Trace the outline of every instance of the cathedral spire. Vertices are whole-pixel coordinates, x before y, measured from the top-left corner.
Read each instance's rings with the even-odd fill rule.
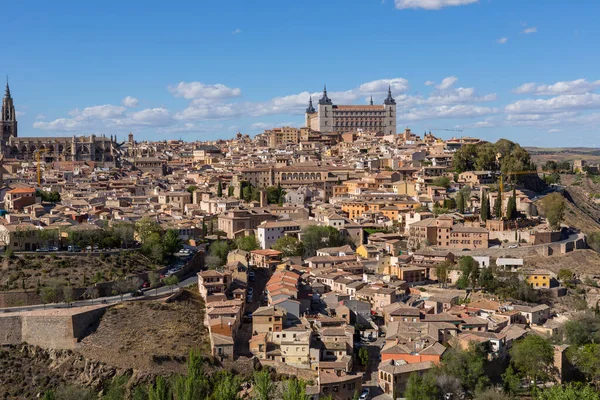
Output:
[[[8,80],[8,75],[6,75],[6,79],[5,96],[6,98],[10,98],[11,97],[9,85]]]
[[[319,104],[324,105],[331,105],[332,103],[332,101],[328,98],[327,93],[326,85],[324,85],[323,94],[320,100],[319,99]]]
[[[392,96],[391,89],[391,85],[389,85],[388,88],[388,93],[387,97],[384,102],[385,105],[394,105],[396,104],[395,100]]]
[[[370,101],[370,105],[373,105],[373,98],[371,94]]]
[[[311,95],[309,98],[309,104],[306,110],[306,113],[314,113],[316,112],[314,106],[313,108],[312,97]]]

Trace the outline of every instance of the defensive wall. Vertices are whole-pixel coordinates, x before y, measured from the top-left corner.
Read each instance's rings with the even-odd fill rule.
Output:
[[[54,309],[27,311],[0,314],[0,345],[16,345],[24,342],[44,348],[57,349],[73,349],[80,340],[90,332],[104,313],[107,305],[96,305],[76,308]]]

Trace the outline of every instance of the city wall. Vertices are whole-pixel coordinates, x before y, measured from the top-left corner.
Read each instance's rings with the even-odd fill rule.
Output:
[[[78,341],[85,337],[98,321],[103,314],[107,306],[91,306],[86,308],[39,310],[0,314],[0,345],[15,345],[24,342],[44,348],[55,349],[73,349]]]

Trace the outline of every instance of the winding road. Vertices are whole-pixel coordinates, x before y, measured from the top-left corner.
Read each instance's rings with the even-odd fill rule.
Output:
[[[122,300],[120,295],[106,297],[102,297],[97,299],[92,299],[78,300],[70,304],[70,306],[66,303],[54,303],[43,305],[44,304],[35,305],[0,308],[0,313],[5,313],[25,311],[39,310],[55,308],[69,308],[100,304],[102,302],[105,304],[116,304],[122,302],[144,300],[144,296],[133,297],[129,294],[123,294]],[[144,293],[152,297],[157,297],[166,296],[172,293],[176,289],[166,286],[158,288],[145,290]],[[177,285],[180,287],[184,287],[192,285],[197,285],[197,276],[196,274],[182,281]]]

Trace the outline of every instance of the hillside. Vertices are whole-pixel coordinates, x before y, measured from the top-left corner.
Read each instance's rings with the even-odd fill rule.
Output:
[[[591,178],[580,175],[561,175],[561,182],[566,188],[564,195],[569,200],[565,217],[565,222],[570,225],[575,227],[585,233],[589,234],[600,230],[600,203],[597,202],[597,198],[600,197],[600,180],[595,177]]]
[[[100,322],[95,332],[82,340],[79,351],[84,357],[102,362],[120,368],[130,368],[140,372],[151,372],[155,374],[168,373],[181,373],[185,371],[185,360],[191,349],[207,350],[206,330],[203,324],[204,312],[204,303],[198,294],[186,290],[177,301],[168,304],[156,302],[143,302],[125,303],[109,309]]]

